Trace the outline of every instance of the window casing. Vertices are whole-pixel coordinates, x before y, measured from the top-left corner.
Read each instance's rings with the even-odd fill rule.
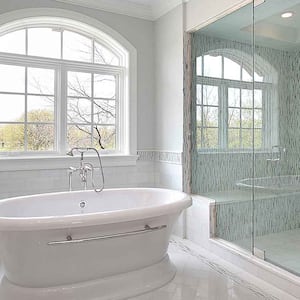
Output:
[[[251,74],[251,68],[239,61],[238,57],[227,56],[220,51],[197,57],[196,64],[196,125],[197,150],[202,151],[246,151],[250,150],[254,147],[257,150],[265,150],[269,149],[274,141],[270,137],[270,132],[274,121],[271,100],[272,83],[266,82],[266,78],[262,75],[254,72],[254,97],[253,94],[253,82]]]
[[[106,41],[76,30],[54,24],[45,24],[41,26],[29,26],[3,33],[0,37],[0,70],[11,69],[7,74],[14,74],[13,69],[19,69],[20,78],[23,82],[22,90],[15,90],[11,81],[11,90],[3,88],[0,82],[0,107],[6,107],[7,117],[12,109],[13,104],[7,109],[7,99],[14,98],[10,103],[17,102],[16,107],[24,106],[23,113],[16,117],[12,112],[13,119],[7,119],[0,114],[0,149],[1,155],[38,154],[64,154],[69,147],[76,146],[91,146],[102,149],[102,153],[128,153],[128,112],[128,91],[128,60],[126,51],[120,47],[120,49]],[[37,37],[41,37],[49,32],[55,36],[49,38],[50,42],[57,43],[58,49],[49,54],[49,44],[39,46]],[[6,142],[10,132],[16,132],[16,128],[21,132],[14,146]],[[47,90],[51,86],[51,91],[45,91],[42,84],[37,79],[43,78],[42,73],[48,74],[45,78]],[[75,47],[68,47],[73,36],[73,43],[78,42],[77,53]],[[35,101],[35,112],[31,110],[33,99],[39,98],[39,104]],[[20,46],[16,43],[7,44],[17,36]],[[34,79],[30,74],[39,69],[39,74]],[[40,109],[38,116],[33,115]],[[4,126],[6,132],[4,137],[3,130]],[[80,39],[85,42],[80,44]],[[15,99],[19,98],[19,102]]]

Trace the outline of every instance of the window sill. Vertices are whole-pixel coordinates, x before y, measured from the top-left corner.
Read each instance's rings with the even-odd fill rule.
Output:
[[[14,171],[37,170],[67,169],[71,166],[78,166],[80,160],[79,156],[70,157],[66,156],[39,156],[34,157],[0,157],[0,171]],[[138,157],[137,155],[122,155],[107,155],[101,156],[101,159],[103,167],[112,167],[131,166],[135,166],[137,161]],[[93,164],[97,168],[99,164],[97,156],[86,156],[85,161]]]

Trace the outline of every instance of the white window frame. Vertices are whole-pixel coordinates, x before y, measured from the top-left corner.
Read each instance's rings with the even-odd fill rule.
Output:
[[[121,66],[110,66],[63,60],[59,59],[35,57],[16,54],[0,53],[0,62],[4,64],[19,65],[27,65],[31,67],[56,69],[57,75],[61,77],[59,81],[64,85],[64,80],[66,80],[66,70],[92,71],[116,74],[120,78],[119,83],[121,91],[119,101],[120,105],[119,124],[120,128],[119,143],[121,151],[112,153],[103,153],[109,165],[131,165],[135,164],[137,159],[136,150],[137,142],[136,138],[137,130],[136,122],[137,74],[137,56],[136,49],[125,39],[118,33],[106,25],[94,19],[78,13],[59,9],[47,9],[26,9],[6,14],[1,18],[0,25],[0,35],[23,28],[27,26],[42,27],[50,27],[54,25],[59,25],[63,27],[67,30],[73,31],[97,40],[114,53],[118,53],[121,60]],[[27,152],[24,157],[14,155],[13,157],[1,157],[2,162],[6,159],[11,162],[12,158],[19,161],[25,160],[38,158],[52,161],[50,168],[55,165],[52,159],[57,159],[65,155],[66,148],[65,144],[66,128],[66,111],[62,111],[57,110],[59,137],[58,135],[57,142],[60,146],[58,153],[33,153],[33,157]],[[57,104],[62,106],[60,97],[57,97]],[[61,94],[66,100],[66,94]],[[56,88],[61,88],[58,83]]]

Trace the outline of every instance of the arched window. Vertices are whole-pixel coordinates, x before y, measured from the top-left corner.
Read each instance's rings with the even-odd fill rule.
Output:
[[[244,150],[251,149],[254,141],[254,148],[258,150],[264,150],[270,148],[275,142],[276,138],[274,132],[270,133],[276,126],[274,123],[274,112],[275,97],[271,97],[272,89],[272,85],[276,79],[270,78],[270,74],[274,74],[274,70],[268,70],[255,68],[254,79],[252,76],[252,60],[250,56],[237,50],[229,49],[222,49],[209,52],[202,56],[197,57],[196,64],[197,81],[196,88],[197,149],[202,150],[211,150],[215,149],[228,150]],[[259,66],[265,65],[269,69],[270,66],[260,61]],[[255,84],[253,96],[253,80]]]
[[[118,42],[105,33],[86,24],[69,19],[54,17],[33,17],[10,23],[0,27],[0,150],[1,154],[44,153],[65,153],[66,149],[74,146],[85,147],[95,147],[106,153],[125,153],[130,142],[128,138],[129,98],[128,85],[129,75],[129,51]]]

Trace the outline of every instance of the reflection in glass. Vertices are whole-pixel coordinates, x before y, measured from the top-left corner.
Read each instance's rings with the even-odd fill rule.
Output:
[[[237,63],[232,60],[225,57],[224,58],[224,78],[226,79],[237,80],[241,80],[241,68],[240,64]]]
[[[220,56],[204,55],[204,76],[211,77],[221,78],[222,76],[222,57]]]

